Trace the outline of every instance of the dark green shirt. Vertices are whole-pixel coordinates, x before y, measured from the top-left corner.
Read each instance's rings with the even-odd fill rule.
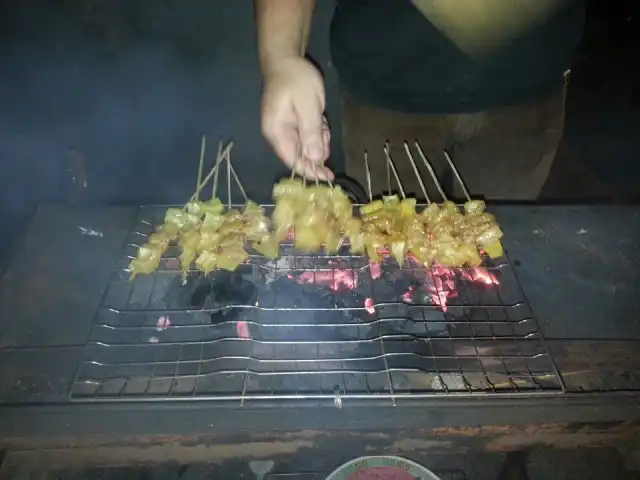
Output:
[[[440,30],[409,0],[338,0],[331,28],[331,44],[332,58],[343,88],[356,100],[374,106],[411,113],[449,113],[472,112],[494,107],[516,104],[539,98],[561,86],[564,71],[570,67],[574,51],[581,40],[584,21],[584,6],[580,0],[570,0],[537,23],[481,55],[468,55]]]

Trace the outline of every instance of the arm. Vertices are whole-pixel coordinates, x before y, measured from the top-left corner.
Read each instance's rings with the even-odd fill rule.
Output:
[[[324,116],[325,94],[323,78],[317,68],[305,58],[315,0],[255,0],[258,45],[260,64],[264,79],[261,106],[261,119],[262,133],[282,162],[300,175],[310,179],[330,180],[335,176],[324,164],[330,153],[330,133]]]
[[[306,51],[312,16],[316,0],[255,0],[256,20],[260,63],[263,74],[270,71],[274,64],[281,60],[294,57],[303,57]]]

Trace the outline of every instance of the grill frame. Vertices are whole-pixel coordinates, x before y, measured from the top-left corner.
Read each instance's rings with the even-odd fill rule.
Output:
[[[368,401],[395,405],[405,399],[425,399],[438,397],[521,396],[555,395],[565,393],[565,386],[507,255],[501,263],[484,265],[488,270],[500,276],[501,284],[493,296],[499,298],[499,303],[487,304],[450,304],[448,313],[463,312],[462,320],[446,319],[448,336],[432,336],[428,329],[430,324],[444,322],[426,319],[426,313],[439,311],[438,306],[410,305],[397,301],[377,301],[374,286],[371,291],[377,318],[373,323],[382,332],[381,325],[399,320],[406,322],[411,318],[384,315],[385,309],[420,310],[427,332],[416,337],[431,347],[432,356],[428,361],[434,371],[427,372],[427,368],[394,368],[390,363],[391,357],[407,355],[388,346],[399,338],[359,338],[352,343],[379,344],[383,368],[365,372],[346,369],[314,371],[301,370],[278,373],[252,372],[247,364],[254,359],[254,340],[218,339],[218,343],[252,343],[249,358],[235,359],[246,362],[241,389],[214,393],[198,393],[201,379],[226,373],[201,373],[203,363],[224,360],[225,356],[208,358],[204,356],[205,340],[167,342],[167,336],[181,330],[212,330],[213,326],[201,323],[171,326],[153,335],[153,330],[159,328],[146,320],[149,316],[176,316],[201,316],[206,310],[191,310],[132,308],[131,302],[136,282],[128,283],[126,267],[136,248],[162,219],[161,207],[140,207],[134,227],[128,233],[119,262],[115,267],[97,312],[69,392],[71,402],[146,402],[200,400],[236,402],[241,406],[270,400],[283,401],[292,400],[333,405],[339,408],[349,400]],[[251,392],[254,375],[258,377],[340,375],[344,380],[326,388],[321,384],[318,391],[285,388]],[[303,255],[296,253],[291,243],[284,243],[281,250],[284,257],[292,257],[295,267],[315,266],[315,271],[327,271],[317,262],[350,261],[350,272],[371,277],[370,262],[360,255]],[[163,258],[159,271],[143,280],[154,283],[148,298],[153,298],[159,276],[179,276],[175,249],[170,248]],[[151,375],[93,378],[86,374],[87,367],[107,371],[135,365],[153,369]],[[127,359],[137,352],[156,349],[156,362],[108,362],[96,359],[101,355]],[[149,332],[148,341],[127,342],[104,341],[107,332],[120,332],[128,329],[133,333]],[[395,381],[401,374],[431,375],[430,387],[423,387],[427,377],[421,379],[421,390]],[[131,286],[125,309],[114,305],[114,284]],[[114,318],[145,317],[145,324],[127,326],[106,322],[107,313]],[[274,299],[274,308],[243,306],[263,312],[317,312],[324,309],[276,308]],[[299,359],[295,362],[310,365],[315,363],[357,360],[322,356],[318,350],[317,358]],[[195,385],[191,393],[174,394],[176,383],[187,378],[195,379]],[[263,274],[267,259],[252,254],[246,267]],[[468,354],[439,355],[437,349],[453,343],[467,349]],[[367,389],[349,387],[345,375],[364,375]],[[159,361],[159,349],[180,348],[177,360]],[[183,360],[183,347],[200,345],[200,354],[197,360]],[[500,290],[506,277],[512,293],[520,296],[509,303],[502,300]],[[486,321],[469,319],[465,312],[469,309],[485,311]],[[370,375],[386,377],[386,387],[370,388]],[[152,383],[171,385],[166,394],[149,392]],[[277,344],[287,344],[298,345],[323,344],[328,342],[277,341],[260,345]],[[405,273],[426,272],[433,277],[432,270],[404,264]],[[449,326],[468,327],[469,335],[452,336]],[[475,335],[472,328],[479,325],[488,327],[490,335]],[[497,362],[503,373],[486,370],[487,361]],[[359,330],[363,323],[345,322],[339,327]],[[183,365],[197,365],[197,373],[182,374]],[[147,381],[147,386],[139,394],[131,385]],[[291,327],[291,323],[266,323],[269,328]],[[495,334],[498,326],[511,329],[511,335]],[[84,393],[82,385],[96,387],[93,393]],[[158,365],[163,372],[174,368],[174,374],[156,374]],[[341,311],[362,311],[363,307],[345,307]],[[477,375],[484,376],[485,384],[479,388]],[[489,318],[501,310],[504,318]],[[359,350],[361,364],[369,360]],[[474,364],[478,371],[471,371],[463,366]],[[442,363],[459,367],[439,368]],[[117,355],[117,349],[126,351],[124,356]],[[517,363],[524,367],[517,370],[512,366]],[[496,354],[504,349],[512,354]],[[272,364],[283,361],[271,358]],[[491,355],[485,352],[495,349]],[[156,337],[157,343],[149,342]],[[469,380],[472,373],[477,376]]]

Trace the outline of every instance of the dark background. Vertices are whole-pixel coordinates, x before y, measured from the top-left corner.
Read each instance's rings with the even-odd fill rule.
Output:
[[[16,0],[3,2],[0,29],[0,154],[3,169],[0,178],[0,254],[7,251],[11,239],[23,228],[39,201],[64,201],[115,204],[180,203],[194,190],[200,138],[206,132],[212,157],[218,139],[234,140],[233,160],[249,194],[259,201],[269,201],[272,180],[284,171],[259,135],[258,112],[260,81],[256,57],[253,9],[251,1],[197,0]],[[587,33],[576,57],[569,94],[566,135],[544,195],[551,198],[626,197],[637,193],[640,91],[638,2],[633,0],[590,1]],[[327,74],[328,114],[334,125],[339,125],[340,112],[335,73],[331,67],[327,34],[334,1],[318,1],[309,50]],[[334,167],[341,171],[340,128],[333,128]]]

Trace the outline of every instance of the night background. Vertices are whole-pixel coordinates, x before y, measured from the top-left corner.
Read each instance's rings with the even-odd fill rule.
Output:
[[[259,127],[260,86],[252,2],[215,0],[49,0],[4,1],[0,18],[0,156],[3,168],[0,180],[0,269],[39,203],[60,202],[118,205],[182,203],[194,191],[201,137],[205,133],[209,140],[208,162],[212,162],[218,140],[234,140],[233,163],[250,197],[260,202],[269,202],[273,181],[285,171],[261,137]],[[626,202],[640,197],[640,54],[640,3],[636,0],[590,0],[585,36],[574,62],[568,96],[564,139],[542,196],[546,200]],[[329,58],[328,33],[334,2],[320,0],[316,9],[309,50],[326,74],[328,116],[333,124],[339,127],[340,109],[336,78]],[[333,128],[332,160],[335,171],[343,171],[340,128]],[[225,187],[221,185],[220,195],[226,199]]]

